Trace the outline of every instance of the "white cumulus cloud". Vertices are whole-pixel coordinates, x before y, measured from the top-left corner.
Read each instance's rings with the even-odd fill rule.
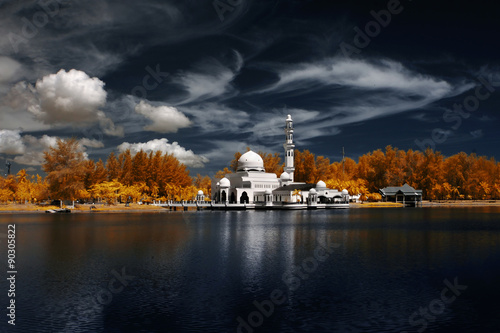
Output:
[[[171,154],[175,157],[182,163],[188,166],[199,168],[205,166],[203,165],[209,161],[205,156],[196,155],[192,150],[187,150],[183,147],[178,144],[178,142],[169,143],[167,138],[160,139],[156,139],[143,143],[131,143],[125,142],[118,146],[118,149],[122,152],[128,149],[134,154],[142,150],[146,152],[155,151],[161,151],[162,153],[166,153]]]
[[[107,93],[103,88],[104,82],[95,77],[91,78],[84,72],[72,69],[68,72],[61,70],[55,74],[48,75],[37,81],[35,87],[38,94],[39,104],[30,108],[30,111],[43,121],[50,124],[65,123],[92,123],[96,121],[98,117],[99,108],[105,105]]]
[[[23,154],[26,148],[23,143],[21,138],[20,131],[16,130],[0,130],[0,152],[9,155],[14,155]]]
[[[15,85],[8,96],[9,103],[13,108],[20,109],[24,108],[28,111],[40,122],[47,125],[70,125],[76,127],[86,127],[98,123],[105,134],[113,136],[123,136],[123,128],[115,126],[112,120],[107,117],[104,112],[100,110],[106,103],[107,94],[104,88],[104,82],[95,77],[91,78],[83,71],[72,69],[68,71],[61,70],[55,74],[49,74],[38,80],[34,86],[22,81]]]
[[[181,128],[189,127],[191,123],[189,119],[184,114],[173,107],[165,106],[153,106],[143,101],[135,106],[136,113],[140,114],[151,120],[153,123],[144,127],[145,130],[163,133],[176,133]]]

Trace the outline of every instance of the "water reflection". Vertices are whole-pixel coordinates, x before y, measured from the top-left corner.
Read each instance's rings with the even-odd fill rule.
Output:
[[[16,222],[19,272],[18,281],[19,326],[21,330],[37,332],[234,332],[238,326],[235,318],[248,316],[255,308],[254,301],[265,301],[275,288],[286,293],[287,299],[258,329],[262,332],[286,332],[303,331],[326,332],[373,332],[417,330],[407,322],[411,314],[434,299],[443,287],[443,280],[457,277],[471,287],[430,326],[431,331],[487,331],[500,324],[498,319],[484,315],[500,308],[488,300],[500,297],[496,283],[499,279],[500,245],[500,210],[495,208],[465,209],[356,209],[337,211],[287,211],[169,212],[155,214],[2,215],[0,227]],[[282,279],[283,274],[313,255],[320,238],[340,245],[302,281],[299,289],[291,290]],[[112,294],[112,300],[104,305],[98,298],[108,287],[114,271],[123,269],[135,279],[120,292]],[[1,289],[5,290],[6,284],[2,280]]]

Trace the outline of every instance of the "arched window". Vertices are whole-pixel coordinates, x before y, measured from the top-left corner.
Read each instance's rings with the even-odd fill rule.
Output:
[[[240,198],[240,203],[247,203],[248,205],[249,201],[249,198],[247,194],[247,192],[243,192]]]

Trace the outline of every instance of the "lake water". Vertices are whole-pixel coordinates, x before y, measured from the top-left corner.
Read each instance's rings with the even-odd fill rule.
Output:
[[[412,332],[500,332],[500,209],[491,207],[477,208],[446,208],[366,209],[301,211],[228,211],[172,212],[140,214],[46,214],[0,215],[0,233],[6,234],[9,222],[16,224],[16,329],[7,324],[8,285],[5,277],[0,284],[0,299],[3,310],[0,331],[9,332]],[[2,262],[7,263],[6,240],[3,236],[1,243]],[[2,275],[7,276],[5,264]]]

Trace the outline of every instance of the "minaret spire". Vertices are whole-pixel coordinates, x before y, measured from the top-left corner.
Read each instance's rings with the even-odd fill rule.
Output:
[[[285,126],[285,131],[286,139],[284,144],[285,156],[285,166],[284,171],[290,175],[290,181],[293,182],[294,180],[294,150],[295,146],[293,142],[293,121],[291,115],[287,115]]]

